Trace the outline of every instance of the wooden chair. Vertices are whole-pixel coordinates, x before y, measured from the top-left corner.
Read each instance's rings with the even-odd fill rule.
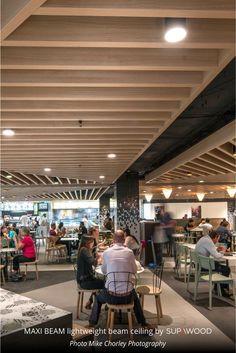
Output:
[[[56,242],[58,239],[58,237],[50,236],[46,239],[45,257],[45,261],[49,262],[49,261],[51,257],[51,261],[56,260],[59,262],[60,259],[66,259],[67,255],[66,245],[57,245]]]
[[[95,300],[96,294],[97,292],[101,290],[102,289],[85,289],[81,288],[79,284],[77,283],[78,294],[77,305],[76,316],[78,320],[80,317],[80,315],[83,311],[83,307],[84,293],[92,293]]]
[[[38,267],[38,260],[34,260],[36,261],[28,262],[22,262],[18,265],[22,266],[21,265],[25,266],[25,279],[24,277],[25,281],[27,277],[27,272],[28,266],[34,265],[35,267],[36,279],[39,280]],[[19,270],[20,272],[20,269]]]
[[[225,276],[219,273],[212,273],[215,269],[215,261],[214,259],[210,257],[206,257],[198,254],[198,260],[199,266],[198,277],[196,285],[196,297],[197,295],[198,287],[198,283],[201,281],[208,282],[209,284],[209,310],[212,310],[212,294],[213,284],[217,284],[217,292],[221,297],[221,291],[220,284],[227,284],[232,286],[234,299],[236,305],[236,297],[234,287],[234,282],[232,278],[228,277]],[[208,271],[208,273],[203,275],[202,270]]]
[[[120,285],[127,290],[121,295],[124,296],[127,292],[127,296],[133,288],[136,282],[136,278],[134,273],[120,271],[122,272],[112,272],[107,274],[107,290],[115,296],[121,296],[118,289]],[[132,313],[134,306],[134,302],[125,304],[111,304],[107,303],[108,310],[107,323],[108,334],[109,340],[111,340],[114,323],[115,312],[127,311],[128,319],[129,336],[131,340],[133,336],[131,332],[133,327],[132,318]]]
[[[84,312],[83,311],[83,307],[84,293],[89,292],[87,293],[92,293],[94,296],[95,297],[97,292],[101,290],[99,289],[85,289],[81,288],[78,282],[77,281],[77,264],[75,263],[73,263],[73,265],[75,276],[76,281],[77,285],[78,294],[77,303],[76,316],[78,320],[80,317],[80,313]]]
[[[5,280],[4,271],[5,265],[0,265],[1,275],[0,276],[1,282],[4,286],[5,284]]]
[[[161,302],[161,298],[160,298],[162,291],[161,287],[164,262],[162,262],[162,264],[154,269],[153,272],[153,281],[152,286],[146,285],[141,285],[136,287],[136,292],[138,293],[142,308],[144,308],[144,297],[145,295],[154,296],[155,298],[158,325],[160,322],[160,318],[162,318],[163,314]]]

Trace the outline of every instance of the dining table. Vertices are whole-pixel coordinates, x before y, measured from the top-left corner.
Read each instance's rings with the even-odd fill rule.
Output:
[[[0,250],[0,254],[5,254],[5,259],[4,276],[6,281],[8,281],[8,254],[10,253],[14,253],[18,250],[16,248],[12,248],[8,247],[9,248],[1,248]]]

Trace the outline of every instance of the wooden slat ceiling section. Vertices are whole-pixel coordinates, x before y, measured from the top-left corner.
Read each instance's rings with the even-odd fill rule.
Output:
[[[2,200],[13,200],[25,198],[28,199],[46,199],[51,200],[55,199],[82,200],[96,200],[107,190],[107,186],[103,183],[98,184],[94,181],[65,178],[56,177],[45,175],[27,174],[16,172],[10,172],[6,170],[2,170],[0,173],[1,190]]]
[[[215,186],[213,183],[205,185],[206,184],[186,182],[178,180],[178,182],[174,185],[172,181],[170,184],[161,184],[160,181],[149,184],[145,184],[144,182],[141,182],[139,187],[140,197],[143,200],[145,200],[145,194],[152,194],[152,200],[165,200],[165,197],[163,193],[163,188],[172,188],[172,192],[170,198],[171,199],[177,200],[185,202],[188,200],[190,200],[198,202],[196,194],[199,193],[205,193],[205,199],[230,199],[228,194],[227,189],[233,185],[225,183],[219,183]]]
[[[113,183],[160,135],[227,64],[234,56],[234,0],[162,0],[158,1],[154,0],[64,0],[32,1],[15,1],[21,9],[11,9],[8,1],[8,13],[3,23],[2,38],[2,128],[13,128],[16,133],[13,138],[2,137],[2,169],[7,171],[33,175],[42,175],[44,167],[51,167],[53,175],[62,178],[89,180],[99,182],[99,175],[105,175],[105,183]],[[194,161],[183,167],[195,173],[221,173],[232,169],[231,157],[227,155],[225,147],[220,148],[203,155],[198,159],[206,170],[201,172],[194,168]],[[166,43],[163,38],[165,17],[186,17],[188,29],[187,39],[179,44]],[[179,168],[165,177],[175,178],[184,175],[183,169]],[[107,157],[107,153],[114,153],[118,156],[111,161]],[[221,155],[227,156],[226,160],[222,160]]]
[[[207,152],[208,153],[201,154],[196,158],[194,158],[188,162],[177,167],[175,167],[171,170],[158,177],[156,181],[163,182],[174,182],[182,180],[189,180],[189,177],[203,179],[209,176],[223,175],[232,173],[236,173],[235,157],[232,153],[236,150],[235,147],[235,140],[231,140],[224,144]],[[153,180],[155,183],[155,179]]]

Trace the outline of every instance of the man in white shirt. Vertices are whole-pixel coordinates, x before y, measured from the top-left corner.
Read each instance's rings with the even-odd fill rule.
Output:
[[[216,231],[212,231],[209,235],[204,236],[200,238],[196,245],[195,250],[195,252],[199,254],[207,257],[211,256],[216,260],[215,263],[215,270],[225,276],[229,277],[230,272],[230,268],[224,264],[219,263],[219,262],[223,257],[224,255],[223,250],[224,250],[220,245],[217,249],[215,245],[217,243],[219,239],[219,235]],[[222,294],[226,296],[229,294],[224,292],[225,289],[228,289],[228,285],[222,284],[221,283]]]
[[[45,237],[49,236],[49,224],[46,213],[44,213],[41,219],[40,224],[40,231],[42,236]]]
[[[91,327],[97,324],[102,304],[106,303],[113,304],[126,304],[134,302],[134,310],[137,321],[143,326],[148,327],[138,298],[134,288],[135,280],[135,274],[137,271],[137,267],[133,251],[124,246],[125,237],[123,230],[117,230],[114,235],[114,245],[108,249],[103,254],[103,261],[102,270],[103,274],[107,275],[105,287],[96,297],[89,321]]]
[[[203,220],[198,226],[198,228],[201,228],[202,230],[203,236],[208,235],[210,231],[211,232],[213,229],[213,227],[210,223],[210,221],[207,217],[204,222]]]
[[[28,215],[22,215],[20,219],[21,226],[27,227],[29,224],[29,219]]]

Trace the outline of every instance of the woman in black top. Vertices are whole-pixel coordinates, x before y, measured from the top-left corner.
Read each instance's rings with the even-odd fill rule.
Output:
[[[94,246],[94,238],[87,236],[82,236],[81,242],[78,250],[77,267],[77,281],[82,289],[100,289],[104,288],[104,280],[95,277],[94,270],[93,266],[96,267],[97,261],[100,255],[96,255],[96,259],[92,254],[92,250]],[[88,309],[90,309],[93,301],[93,293],[89,299],[88,303],[84,306]]]

